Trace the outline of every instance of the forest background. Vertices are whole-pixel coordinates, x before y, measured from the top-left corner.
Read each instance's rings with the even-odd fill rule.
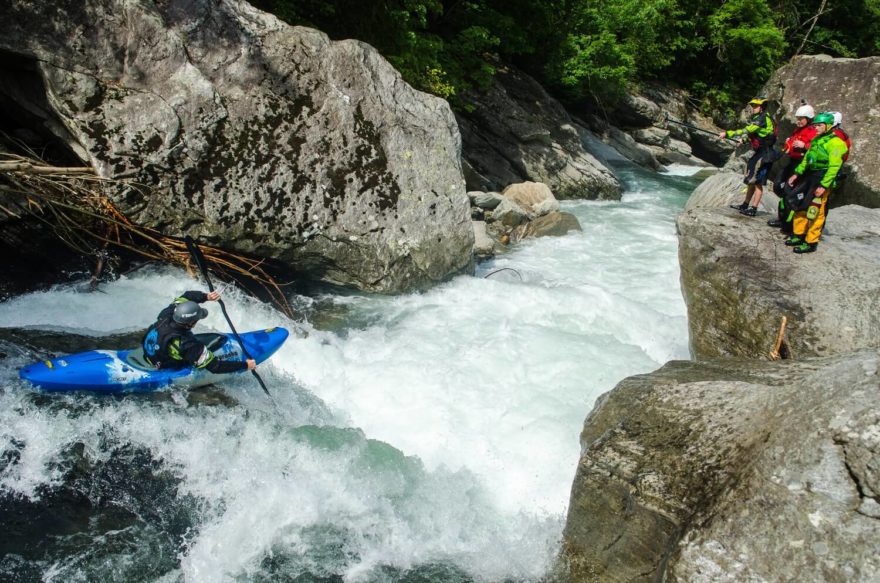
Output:
[[[796,54],[827,54],[837,57],[863,57],[880,54],[880,0],[453,0],[251,0],[257,7],[273,13],[290,24],[309,26],[327,33],[332,39],[357,38],[377,48],[415,88],[446,98],[456,110],[468,111],[467,90],[487,87],[500,63],[515,64],[539,80],[550,92],[575,109],[612,106],[619,97],[643,83],[655,81],[688,90],[698,110],[722,123],[732,118],[746,100],[755,96],[772,72]]]

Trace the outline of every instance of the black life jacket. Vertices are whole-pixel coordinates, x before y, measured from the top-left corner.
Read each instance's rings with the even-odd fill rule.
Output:
[[[752,116],[751,121],[756,125],[758,125],[757,121],[762,117],[764,117],[762,127],[770,126],[770,133],[762,137],[757,133],[748,133],[747,136],[753,149],[757,150],[763,147],[769,148],[775,145],[778,135],[778,125],[766,111],[762,111],[756,116]]]
[[[167,318],[161,318],[148,329],[142,341],[145,358],[150,362],[159,368],[173,368],[178,365],[183,363],[172,358],[168,351],[169,344],[175,339],[181,339],[184,335],[174,321],[169,317]]]

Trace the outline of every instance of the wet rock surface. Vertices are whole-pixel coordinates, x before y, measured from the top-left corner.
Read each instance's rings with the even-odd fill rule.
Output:
[[[463,161],[468,190],[499,191],[511,184],[526,181],[545,182],[559,199],[620,199],[622,187],[609,169],[585,149],[574,123],[565,109],[532,78],[512,67],[501,67],[485,92],[470,92],[466,97],[474,106],[473,112],[457,114],[463,142]]]
[[[103,176],[130,180],[150,186],[150,190],[124,189],[113,200],[133,220],[171,235],[189,234],[240,252],[279,259],[306,277],[377,291],[394,291],[422,287],[472,268],[473,237],[459,158],[460,138],[454,117],[444,100],[413,90],[373,48],[355,41],[332,42],[319,31],[289,26],[242,1],[221,2],[88,2],[71,5],[20,2],[4,3],[0,11],[3,21],[19,23],[0,38],[0,49],[31,65],[48,98],[46,108],[35,112],[74,151]],[[7,84],[3,91],[9,99],[29,94]]]

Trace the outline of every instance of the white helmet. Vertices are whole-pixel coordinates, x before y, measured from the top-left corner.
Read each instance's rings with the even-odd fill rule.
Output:
[[[840,112],[834,111],[836,112],[830,112],[832,115],[834,119],[833,124],[834,127],[839,126],[842,122],[842,113]]]
[[[802,117],[812,119],[815,117],[815,113],[814,108],[810,105],[804,104],[797,109],[795,113],[795,117]]]

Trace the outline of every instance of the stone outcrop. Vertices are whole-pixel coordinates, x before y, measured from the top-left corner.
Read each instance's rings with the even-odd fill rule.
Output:
[[[513,184],[504,189],[501,194],[506,199],[516,204],[527,211],[531,217],[542,216],[555,211],[559,211],[560,207],[559,203],[551,190],[546,184],[528,181],[523,183]]]
[[[305,276],[374,291],[394,291],[423,287],[472,268],[473,237],[460,162],[460,137],[454,116],[444,100],[413,90],[373,48],[356,41],[330,42],[322,32],[287,25],[239,0],[172,2],[106,0],[64,4],[15,1],[2,3],[0,19],[11,24],[0,38],[4,67],[3,98],[42,122],[104,177],[128,179],[150,186],[148,193],[134,189],[116,194],[115,203],[134,221],[173,235],[189,234],[236,251],[280,260]],[[43,92],[42,103],[28,97]]]
[[[472,221],[472,225],[474,230],[474,252],[476,257],[481,258],[494,256],[495,252],[495,241],[489,235],[487,229],[487,225],[485,221]]]
[[[511,67],[499,67],[490,87],[484,92],[469,92],[465,98],[475,106],[472,112],[457,114],[463,142],[463,163],[468,190],[499,191],[513,183],[533,181],[546,183],[560,199],[582,198],[587,199],[620,199],[621,186],[610,170],[585,150],[574,123],[564,108],[531,77]]]
[[[682,285],[688,309],[691,343],[697,362],[672,362],[655,372],[626,379],[598,400],[581,433],[582,452],[572,490],[561,558],[561,579],[582,582],[730,582],[749,581],[866,582],[880,579],[880,374],[880,210],[851,205],[833,209],[816,253],[796,256],[764,219],[775,217],[776,196],[766,193],[757,218],[744,217],[727,206],[743,199],[742,175],[726,172],[708,178],[695,190],[677,221]],[[769,362],[783,315],[789,322],[780,351],[783,361]]]
[[[535,238],[547,236],[562,236],[571,231],[581,231],[582,228],[576,216],[570,213],[560,211],[560,205],[553,193],[546,184],[529,181],[508,186],[502,193],[474,191],[467,192],[472,206],[473,227],[475,236],[474,252],[477,259],[485,259],[503,251],[511,243],[515,243],[527,238]]]
[[[655,152],[648,146],[639,142],[630,134],[620,129],[613,126],[604,126],[605,130],[601,134],[603,141],[621,154],[627,159],[639,165],[649,169],[659,171],[664,169],[663,164],[658,160]]]
[[[655,155],[656,161],[652,161],[642,153],[630,158],[638,164],[655,169],[657,164],[676,163],[698,165],[709,164],[721,167],[733,151],[734,143],[717,139],[717,133],[721,131],[712,121],[688,105],[688,95],[683,91],[658,86],[646,85],[638,95],[629,95],[620,101],[611,113],[611,121],[624,129],[637,145],[628,144],[620,136],[608,135],[607,139],[615,145],[625,143],[627,153],[642,148]],[[606,136],[605,122],[592,118],[590,126]]]
[[[792,581],[821,583],[868,582],[880,579],[880,494],[877,471],[880,466],[880,399],[879,352],[867,349],[839,356],[778,363],[719,359],[703,362],[672,362],[652,374],[630,377],[599,399],[581,434],[582,453],[575,479],[564,536],[565,580],[581,582],[653,582],[708,583],[754,581]]]
[[[741,202],[742,194],[732,188],[742,185],[737,175],[722,173],[707,179],[693,194],[686,210],[677,220],[680,236],[679,255],[683,290],[687,304],[692,348],[696,358],[727,356],[763,358],[772,347],[782,316],[788,317],[787,344],[796,357],[831,355],[866,347],[880,347],[880,214],[880,210],[851,205],[833,209],[829,214],[824,234],[816,252],[799,256],[783,245],[779,230],[766,226],[766,219],[775,216],[775,211],[749,219],[726,207],[729,202]]]
[[[552,211],[517,227],[511,234],[511,238],[514,242],[529,238],[536,238],[548,236],[563,236],[572,231],[583,231],[582,227],[576,216],[570,213],[557,211]]]
[[[857,59],[832,58],[825,55],[798,56],[775,72],[766,85],[766,96],[779,103],[780,136],[789,136],[794,127],[794,113],[803,98],[818,111],[840,111],[843,115],[843,127],[849,132],[854,148],[846,165],[851,169],[850,175],[834,195],[832,205],[857,204],[873,208],[880,207],[880,151],[876,146],[876,138],[880,130],[880,57]]]

